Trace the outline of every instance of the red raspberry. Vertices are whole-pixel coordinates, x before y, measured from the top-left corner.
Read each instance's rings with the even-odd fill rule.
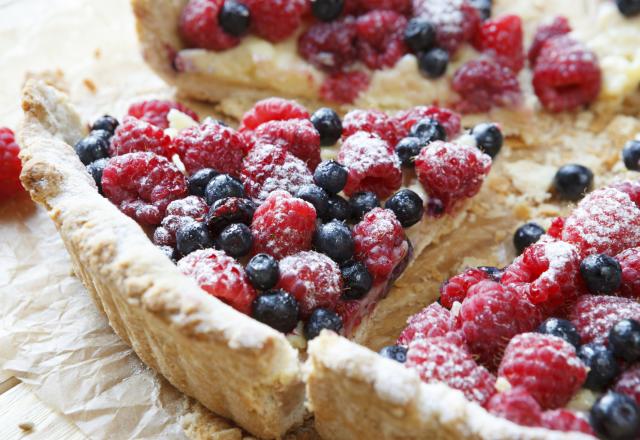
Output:
[[[518,15],[504,15],[503,17],[485,21],[480,27],[475,39],[475,46],[480,50],[490,54],[496,58],[499,63],[509,68],[515,72],[519,72],[524,66],[524,55],[522,20]]]
[[[129,116],[125,116],[122,123],[117,127],[114,135],[111,139],[109,149],[109,153],[112,157],[135,152],[151,152],[169,158],[175,153],[171,138],[165,134],[163,129],[155,126],[145,121]]]
[[[437,45],[451,53],[456,52],[459,47],[465,42],[471,40],[477,30],[481,20],[478,11],[466,0],[413,0],[415,16],[422,16],[428,20],[435,26],[436,30]]]
[[[175,247],[177,230],[182,226],[191,221],[202,221],[208,212],[209,208],[204,199],[197,196],[189,196],[182,199],[173,201],[167,206],[166,215],[161,224],[154,232],[153,239],[154,244],[161,245],[165,245]]]
[[[299,301],[301,317],[307,319],[316,308],[334,309],[342,292],[342,280],[340,268],[333,260],[323,254],[313,251],[304,251],[285,257],[279,262],[280,278],[277,286],[293,295]]]
[[[308,6],[306,0],[243,0],[243,2],[249,9],[251,13],[251,28],[257,35],[272,42],[276,42],[284,40],[294,34],[302,22],[303,15],[307,12]]]
[[[340,299],[337,303],[335,309],[336,313],[341,317],[343,326],[343,334],[347,337],[351,335],[352,330],[359,326],[365,313],[362,308],[362,302],[357,300],[344,300]]]
[[[503,392],[495,394],[486,404],[486,409],[491,413],[495,415],[506,419],[523,426],[530,426],[535,427],[541,425],[542,409],[534,397],[523,387],[515,387]]]
[[[404,40],[404,33],[407,23],[407,19],[402,15],[393,11],[385,10],[377,10],[368,13],[357,18],[356,22],[357,40],[357,46],[359,58],[371,69],[379,69],[387,67],[393,67],[396,63],[408,50]]]
[[[601,343],[606,343],[610,329],[618,322],[624,319],[632,319],[640,321],[640,304],[633,299],[613,296],[604,296],[584,295],[578,299],[569,312],[569,318],[576,327],[581,337],[581,342],[584,344],[592,342]]]
[[[443,283],[440,288],[440,301],[443,306],[449,309],[453,306],[454,302],[463,302],[467,295],[469,288],[481,281],[488,280],[490,279],[489,275],[483,270],[476,268],[469,268],[462,273],[452,277]]]
[[[310,249],[313,235],[315,229],[316,211],[310,203],[294,197],[284,191],[274,191],[266,199],[263,204],[256,209],[251,226],[254,240],[254,253],[267,253],[278,259]]]
[[[260,125],[255,131],[255,137],[262,143],[278,145],[284,147],[287,151],[305,162],[310,169],[314,170],[321,161],[320,136],[318,132],[309,119],[293,119],[284,121],[270,121]]]
[[[596,55],[582,44],[567,36],[558,36],[547,41],[540,50],[533,73],[533,86],[536,94],[545,109],[554,112],[568,111],[577,109],[594,101],[599,96],[602,80],[602,75]]]
[[[529,63],[533,67],[535,67],[536,62],[542,48],[547,41],[556,37],[567,34],[572,31],[570,25],[566,17],[562,16],[556,16],[551,23],[541,25],[537,29],[532,43],[529,49],[528,54]]]
[[[543,412],[541,420],[541,426],[548,429],[565,432],[581,432],[595,437],[595,435],[588,420],[583,416],[575,412],[565,409],[557,409]]]
[[[634,399],[639,406],[640,404],[640,364],[635,364],[619,376],[613,387],[613,390],[619,393],[624,394]]]
[[[275,97],[265,99],[257,102],[253,107],[243,115],[239,131],[253,130],[265,122],[277,120],[302,119],[309,119],[311,114],[301,105],[294,101]]]
[[[450,387],[462,391],[468,400],[483,404],[495,393],[495,377],[483,367],[478,365],[473,358],[464,348],[445,338],[437,338],[419,339],[410,344],[407,355],[406,367],[417,371],[422,380],[427,383],[443,382]]]
[[[18,193],[24,191],[19,178],[22,167],[21,162],[18,156],[20,149],[15,140],[14,134],[10,129],[6,128],[0,127],[0,201],[7,200],[13,197]]]
[[[609,186],[622,192],[627,194],[636,205],[640,208],[640,181],[620,181]]]
[[[398,113],[395,118],[401,125],[399,137],[406,137],[413,125],[423,119],[430,118],[437,120],[445,128],[448,138],[452,139],[460,132],[461,126],[461,119],[460,115],[448,109],[435,106],[418,106],[403,112]]]
[[[218,16],[219,12],[225,0],[189,0],[182,12],[180,19],[179,28],[181,35],[189,46],[218,51],[226,50],[239,44],[240,39],[224,32],[218,22]]]
[[[247,279],[244,269],[235,259],[226,255],[223,251],[211,249],[193,251],[178,262],[178,267],[182,273],[193,278],[204,291],[226,303],[243,313],[250,314],[251,310],[251,305],[257,294]]]
[[[613,256],[628,248],[640,246],[640,210],[631,200],[628,195],[612,188],[603,188],[588,194],[577,206],[566,220],[563,228],[562,239],[576,245],[584,256],[596,253],[603,253]]]
[[[145,121],[160,128],[165,129],[169,127],[169,122],[167,117],[171,109],[175,109],[190,116],[194,120],[199,121],[198,115],[187,107],[180,103],[168,100],[148,100],[135,103],[130,106],[128,110],[128,115]]]
[[[407,326],[400,335],[397,342],[400,345],[408,346],[413,340],[443,336],[452,331],[452,319],[449,311],[436,302],[431,304],[420,312],[410,317],[407,322]]]
[[[188,193],[186,179],[176,166],[165,158],[149,152],[135,152],[111,158],[103,171],[102,186],[104,195],[124,213],[140,223],[148,225],[159,225],[164,216],[166,209],[170,202],[186,197]]]
[[[471,352],[479,356],[480,362],[492,369],[498,366],[503,351],[509,340],[514,336],[520,333],[532,331],[542,320],[539,312],[531,302],[514,288],[502,285],[493,281],[482,281],[470,287],[467,298],[463,302],[456,320],[457,327],[461,329]]]
[[[244,141],[236,131],[208,118],[203,124],[182,130],[174,140],[174,146],[189,174],[204,168],[212,168],[222,173],[238,176],[240,171],[244,154]]]
[[[456,104],[456,109],[463,113],[471,113],[488,112],[493,107],[508,107],[515,106],[521,101],[521,90],[517,76],[510,68],[503,66],[493,59],[485,56],[470,61],[461,66],[454,74],[452,81],[452,88],[461,96],[461,101]]]
[[[620,263],[622,270],[622,282],[620,288],[620,293],[621,295],[629,298],[640,299],[640,248],[637,247],[628,249],[617,255],[616,258]]]
[[[378,136],[389,144],[389,147],[395,147],[401,136],[398,134],[398,123],[384,112],[377,110],[352,110],[345,115],[342,122],[343,128],[343,132],[342,136],[343,140],[349,137],[359,131],[364,131]]]
[[[281,146],[260,143],[254,147],[244,159],[241,175],[241,179],[244,184],[246,195],[258,202],[265,200],[271,192],[278,189],[287,191],[292,194],[296,193],[300,186],[313,183],[313,176],[309,169],[304,162],[288,152]]]
[[[371,80],[367,73],[359,71],[351,71],[349,72],[340,72],[332,74],[325,79],[320,90],[320,97],[326,101],[344,104],[351,104],[357,99],[361,92],[367,89]]]
[[[355,0],[361,11],[369,12],[367,11],[385,10],[394,11],[403,14],[407,15],[411,13],[412,9],[412,0]]]
[[[506,378],[512,386],[523,386],[537,400],[544,409],[553,409],[566,405],[576,392],[580,389],[586,378],[588,369],[577,356],[574,346],[559,337],[537,333],[524,333],[514,337],[508,344],[499,368],[499,376]]]
[[[546,233],[550,237],[561,240],[562,235],[562,231],[564,227],[565,219],[564,217],[557,217],[553,219]]]
[[[348,196],[360,191],[373,191],[380,199],[385,199],[399,189],[402,183],[402,173],[399,161],[389,144],[375,135],[364,132],[358,132],[344,140],[338,154],[338,161],[348,169],[348,177],[344,192]]]
[[[478,193],[491,167],[491,158],[475,147],[462,144],[456,144],[436,141],[421,150],[415,161],[415,167],[418,179],[429,196],[440,200],[447,212],[451,212],[459,202],[472,197]]]
[[[390,275],[398,264],[403,261],[409,250],[404,230],[392,211],[380,208],[374,208],[365,215],[362,221],[355,225],[352,232],[356,259],[363,262],[376,281],[383,281]]]
[[[339,72],[344,68],[354,63],[357,59],[356,38],[357,38],[354,20],[348,16],[347,18],[327,23],[318,23],[311,26],[299,37],[298,44],[298,51],[302,58],[320,69],[330,72]]]

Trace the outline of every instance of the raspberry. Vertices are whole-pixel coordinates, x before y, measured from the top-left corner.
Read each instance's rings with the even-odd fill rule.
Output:
[[[506,378],[512,386],[523,386],[537,400],[544,409],[551,409],[564,406],[580,388],[586,378],[588,369],[577,356],[575,348],[571,344],[556,336],[537,333],[524,333],[514,337],[508,344],[499,368],[499,376]]]
[[[543,412],[541,420],[541,426],[548,429],[565,432],[581,432],[595,437],[595,435],[588,420],[583,416],[575,412],[565,409],[557,409]]]
[[[482,363],[492,369],[498,365],[503,351],[509,340],[514,336],[520,333],[531,331],[539,325],[542,319],[539,312],[531,302],[514,288],[509,286],[505,286],[493,281],[482,281],[470,287],[467,297],[463,302],[456,320],[457,327],[461,329],[467,343],[472,353],[477,354]]]
[[[111,158],[103,171],[102,186],[104,195],[124,213],[141,224],[154,225],[159,224],[164,216],[167,207],[172,201],[186,197],[188,192],[186,179],[176,166],[163,157],[150,152],[135,152]]]
[[[609,186],[622,192],[627,194],[636,205],[640,208],[640,181],[620,181]]]
[[[556,239],[561,239],[562,231],[564,227],[565,219],[564,217],[557,217],[553,219],[546,233],[549,236]]]
[[[151,152],[169,158],[175,153],[171,138],[165,134],[163,129],[155,126],[145,121],[129,116],[125,116],[122,123],[117,127],[109,147],[109,153],[112,157],[135,152]]]
[[[487,112],[493,107],[507,107],[517,105],[521,99],[521,90],[517,76],[510,68],[503,66],[493,59],[485,56],[470,61],[461,66],[454,74],[452,81],[452,88],[463,98],[456,105],[457,110],[463,113],[470,113]]]
[[[371,80],[367,73],[359,71],[352,71],[350,72],[340,72],[332,74],[325,79],[320,90],[320,95],[322,99],[326,101],[347,104],[351,104],[357,99],[361,92],[367,89]]]
[[[328,23],[318,23],[311,26],[299,37],[298,44],[298,51],[302,58],[318,68],[328,72],[338,72],[355,62],[357,58],[356,40],[357,36],[356,32],[355,23],[352,18],[348,17],[347,18]]]
[[[310,249],[315,226],[316,216],[315,210],[311,204],[295,197],[284,191],[274,191],[266,199],[263,204],[256,209],[251,226],[254,239],[254,253],[266,253],[278,259],[303,251]]]
[[[462,144],[456,144],[436,141],[421,150],[415,161],[415,167],[418,179],[430,197],[440,200],[446,212],[451,212],[459,202],[472,197],[478,193],[486,176],[489,172],[491,167],[491,158],[475,147]]]
[[[569,312],[569,318],[576,327],[581,337],[581,342],[584,344],[592,342],[601,343],[605,343],[608,339],[608,334],[611,328],[618,322],[624,319],[629,319],[640,320],[640,304],[632,299],[622,297],[610,296],[602,296],[584,295],[578,299]]]
[[[348,169],[348,179],[343,192],[348,196],[361,191],[370,191],[375,193],[379,198],[384,199],[394,193],[402,185],[402,173],[399,160],[387,142],[375,135],[364,132],[358,132],[343,141],[338,156],[338,161]]]
[[[343,330],[345,335],[350,335],[353,329],[360,325],[362,318],[364,315],[361,304],[361,301],[353,300],[344,300],[340,299],[335,306],[336,313],[341,317],[343,324]]]
[[[219,235],[227,226],[236,223],[241,223],[246,225],[250,225],[256,208],[255,204],[251,200],[235,197],[228,197],[218,200],[213,203],[206,217],[206,222],[210,232],[215,236]]]
[[[524,66],[524,57],[522,19],[516,15],[506,15],[499,18],[485,21],[480,27],[475,39],[475,45],[478,49],[495,57],[500,64],[509,68],[515,72],[519,72]]]
[[[301,316],[306,320],[316,308],[334,309],[342,292],[342,281],[340,269],[336,263],[328,257],[315,251],[304,251],[285,257],[279,262],[280,278],[277,287],[282,289],[293,295],[299,301]]]
[[[359,58],[371,69],[380,69],[386,67],[393,67],[396,63],[408,50],[404,40],[404,33],[407,23],[407,19],[402,15],[393,11],[387,10],[377,10],[368,13],[357,18],[356,22],[357,40],[357,46]]]
[[[452,331],[452,324],[450,312],[438,303],[433,303],[420,312],[410,317],[407,322],[407,326],[402,332],[397,340],[397,344],[407,346],[414,340],[443,336]]]
[[[620,293],[621,295],[629,298],[640,299],[640,248],[637,247],[628,249],[617,255],[616,258],[620,264],[622,269],[622,282],[620,288]]]
[[[186,223],[192,221],[202,221],[206,215],[209,208],[204,199],[197,196],[189,196],[182,199],[172,201],[167,207],[165,217],[162,221],[161,226],[154,231],[153,240],[154,244],[161,245],[165,245],[175,247],[177,230]]]
[[[258,202],[265,200],[272,191],[279,189],[295,194],[302,185],[314,183],[312,174],[304,162],[288,152],[281,146],[266,144],[257,144],[244,159],[241,176],[247,196],[252,198]]]
[[[273,42],[281,41],[291,36],[298,28],[302,22],[302,18],[307,10],[308,6],[305,0],[243,0],[243,2],[249,9],[251,13],[251,29],[259,36]]]
[[[193,278],[203,290],[245,314],[251,314],[251,305],[257,294],[247,279],[244,269],[235,259],[226,255],[223,251],[211,249],[193,251],[178,262],[178,267],[182,273]]]
[[[293,119],[284,121],[270,121],[260,125],[255,131],[256,138],[263,143],[278,145],[285,147],[287,151],[305,162],[310,169],[314,170],[321,161],[320,148],[320,135],[309,119]]]
[[[417,371],[422,380],[427,383],[433,383],[442,382],[452,388],[462,391],[468,400],[483,404],[495,393],[495,377],[483,367],[478,365],[470,354],[462,347],[444,338],[419,339],[410,344],[407,356],[406,367]]]
[[[414,16],[422,16],[433,24],[436,29],[436,35],[437,45],[453,54],[463,43],[472,39],[480,23],[480,16],[477,10],[466,0],[413,0],[414,10]]]
[[[225,0],[189,0],[182,12],[180,19],[179,28],[181,35],[189,46],[218,51],[226,50],[239,44],[240,39],[224,32],[218,21],[219,12]]]
[[[465,298],[466,298],[469,288],[481,281],[488,280],[490,279],[489,275],[483,270],[476,268],[469,268],[462,273],[453,277],[452,277],[443,283],[440,288],[440,301],[442,305],[448,309],[450,309],[456,301],[462,303]]]
[[[352,110],[346,114],[343,120],[343,140],[359,131],[364,131],[376,135],[387,142],[391,148],[395,146],[400,137],[398,133],[398,125],[393,118],[389,117],[386,113],[378,110]]]
[[[18,193],[24,191],[19,178],[22,167],[21,162],[18,156],[20,149],[15,140],[14,134],[10,129],[6,128],[0,127],[0,201],[10,199]]]
[[[268,121],[296,119],[309,119],[311,114],[301,105],[294,101],[275,97],[265,99],[257,102],[252,109],[246,112],[243,116],[239,130],[240,131],[254,130],[260,125]]]
[[[412,9],[412,4],[411,0],[355,0],[359,7],[361,11],[368,11],[385,10],[394,11],[406,15],[411,13]]]
[[[534,67],[540,52],[544,44],[549,40],[562,35],[568,34],[572,30],[566,17],[562,16],[557,16],[550,23],[539,26],[536,31],[533,41],[528,52],[528,57],[530,65]]]
[[[169,127],[169,122],[167,117],[171,109],[175,109],[190,116],[194,120],[199,121],[198,115],[190,109],[182,104],[168,100],[148,100],[132,104],[128,110],[128,115],[145,121],[160,128],[165,129]]]
[[[431,118],[437,120],[445,129],[447,133],[447,137],[450,139],[454,138],[460,131],[461,127],[461,119],[460,115],[448,109],[435,106],[420,106],[398,113],[395,118],[401,126],[399,136],[400,138],[407,136],[412,126],[421,120]]]
[[[533,85],[535,93],[545,109],[554,112],[574,110],[591,103],[597,98],[600,92],[602,80],[602,75],[596,55],[580,43],[567,36],[558,36],[547,41],[540,50],[533,73]]]
[[[534,397],[523,387],[515,387],[505,391],[494,395],[486,404],[486,409],[491,413],[495,415],[506,419],[523,426],[541,426],[542,409]]]
[[[639,406],[640,404],[640,364],[635,364],[620,375],[613,387],[614,391],[624,394],[634,399]]]
[[[187,171],[193,173],[204,168],[212,168],[219,172],[229,174],[237,177],[240,171],[244,154],[244,144],[243,139],[236,131],[208,118],[203,124],[182,130],[174,140],[174,145]]]
[[[613,256],[628,248],[640,246],[640,210],[626,194],[612,188],[603,188],[588,194],[577,206],[565,221],[562,233],[562,240],[575,244],[580,250],[583,256],[598,253],[602,253]]]

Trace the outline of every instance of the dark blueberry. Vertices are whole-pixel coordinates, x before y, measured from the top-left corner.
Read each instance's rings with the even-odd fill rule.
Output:
[[[207,204],[211,205],[218,200],[229,197],[234,197],[243,198],[245,194],[244,192],[244,188],[241,182],[228,174],[220,174],[211,179],[205,190],[205,195]]]
[[[425,146],[424,142],[420,139],[416,137],[405,137],[399,141],[395,148],[395,151],[402,164],[402,166],[407,167],[413,167],[416,156],[419,154],[421,149]]]
[[[445,211],[444,203],[440,199],[436,198],[430,198],[427,203],[426,211],[429,216],[434,217],[439,217],[443,215]]]
[[[190,194],[201,197],[205,197],[205,191],[208,184],[214,177],[221,174],[215,170],[209,168],[205,168],[198,171],[191,175],[188,179],[188,186]]]
[[[342,197],[338,195],[334,195],[329,197],[329,203],[328,214],[326,220],[336,219],[337,220],[346,221],[350,218],[351,214],[350,204],[347,200]]]
[[[494,158],[499,152],[503,144],[503,135],[498,125],[493,123],[482,123],[477,125],[472,129],[471,133],[475,138],[478,148],[492,158]]]
[[[483,21],[489,19],[492,13],[492,0],[470,0],[471,5],[478,10],[480,16]]]
[[[251,224],[256,207],[251,200],[234,197],[229,197],[220,199],[213,203],[206,217],[206,222],[212,235],[216,236],[225,228],[231,224],[236,223],[242,223],[247,225]]]
[[[351,213],[351,217],[353,221],[357,222],[361,221],[365,214],[377,207],[380,207],[380,202],[376,194],[372,192],[359,192],[352,195],[349,201],[349,204]]]
[[[96,129],[98,130],[93,130],[90,132],[90,136],[98,137],[103,139],[109,142],[114,133],[101,129]]]
[[[252,304],[252,317],[257,320],[281,332],[286,333],[290,332],[296,327],[298,322],[299,306],[298,302],[293,296],[282,290],[273,290],[265,293],[257,297]]]
[[[244,5],[233,0],[225,0],[218,16],[219,24],[226,33],[236,37],[239,37],[246,33],[249,27],[251,18],[250,15],[250,10]]]
[[[616,0],[617,7],[622,14],[627,17],[631,17],[640,14],[640,0]]]
[[[583,387],[596,391],[605,391],[609,386],[619,373],[619,367],[612,351],[603,345],[591,343],[580,347],[578,351],[578,356],[589,369],[587,377]]]
[[[446,131],[443,125],[433,118],[426,118],[418,121],[412,126],[409,132],[409,136],[419,138],[425,145],[436,140],[446,140]]]
[[[627,143],[624,148],[622,154],[624,163],[627,169],[633,171],[640,171],[640,140],[634,140]]]
[[[341,317],[336,313],[328,309],[319,308],[314,310],[304,326],[304,333],[307,340],[311,340],[318,336],[323,329],[331,330],[337,333],[341,330],[343,325]]]
[[[615,324],[611,329],[609,333],[609,346],[615,356],[624,360],[630,363],[637,361],[640,357],[640,322],[630,319],[624,319]]]
[[[622,278],[622,270],[618,261],[614,258],[604,254],[594,254],[589,256],[582,260],[580,267],[580,272],[591,294],[601,294],[608,295],[613,293],[619,288]]]
[[[354,300],[363,298],[370,290],[374,280],[364,264],[360,262],[350,262],[341,267],[341,269],[344,285],[343,298],[349,300]]]
[[[480,266],[477,268],[483,271],[494,281],[499,282],[504,272],[504,270],[497,267],[489,266]]]
[[[175,263],[179,257],[177,250],[170,246],[164,245],[159,245],[161,246],[157,246],[167,257]]]
[[[261,290],[269,290],[277,284],[279,277],[279,270],[278,261],[268,254],[260,253],[251,258],[245,269],[248,279],[255,288]]]
[[[631,440],[636,438],[640,432],[640,412],[638,406],[632,398],[623,394],[610,391],[599,398],[592,407],[590,411],[590,423],[599,438],[610,440]]]
[[[316,250],[328,256],[339,263],[349,260],[353,257],[354,249],[354,244],[350,229],[341,221],[333,220],[328,223],[319,226],[316,230],[314,238],[314,243]]]
[[[253,246],[253,239],[251,231],[247,225],[240,223],[228,225],[220,234],[216,240],[216,247],[222,250],[231,257],[238,258],[247,255],[251,250]]]
[[[404,228],[407,228],[419,222],[422,218],[424,211],[423,201],[419,195],[410,189],[401,189],[388,199],[385,204],[385,208],[393,211],[399,221]]]
[[[108,148],[109,150],[109,142],[101,137],[90,134],[76,143],[74,147],[76,153],[83,164],[88,165],[97,160],[109,157]]]
[[[417,17],[410,20],[405,28],[404,37],[405,42],[412,52],[416,53],[428,50],[434,46],[436,37],[436,30],[432,23],[425,19],[420,17]]]
[[[98,189],[99,193],[102,194],[102,183],[101,185],[103,171],[106,166],[108,162],[108,159],[104,158],[91,163],[87,166],[87,170],[94,180]]]
[[[526,248],[532,244],[536,243],[545,232],[543,228],[537,224],[533,222],[529,222],[519,227],[515,232],[513,238],[513,243],[519,256]]]
[[[314,182],[328,193],[331,194],[337,194],[343,189],[347,181],[348,173],[347,169],[344,166],[333,160],[329,160],[320,163],[314,171]]]
[[[439,48],[435,48],[428,51],[419,53],[417,57],[420,71],[424,73],[428,77],[434,79],[442,77],[445,73],[447,69],[449,61],[449,55],[447,51]]]
[[[113,134],[119,123],[117,119],[109,115],[105,115],[94,121],[92,127],[91,125],[91,130],[104,130]]]
[[[318,132],[319,132],[322,146],[333,146],[340,139],[343,129],[341,120],[337,113],[333,110],[329,108],[321,108],[312,114],[311,121]]]
[[[324,219],[329,218],[329,196],[325,190],[318,186],[313,184],[307,184],[300,187],[296,193],[295,197],[305,200],[313,205],[319,218]]]
[[[558,318],[552,318],[547,319],[538,327],[537,332],[539,333],[551,335],[559,337],[570,343],[577,349],[580,345],[580,336],[574,324],[567,320]]]
[[[557,172],[553,179],[552,186],[556,194],[562,199],[572,201],[576,201],[582,198],[591,188],[593,183],[593,174],[591,170],[584,166],[576,164],[569,164],[561,167]]]
[[[402,346],[396,345],[389,345],[391,346],[386,346],[382,348],[379,352],[380,355],[386,358],[396,361],[400,363],[405,363],[407,358],[407,348]]]
[[[211,248],[214,244],[207,227],[204,223],[197,222],[193,221],[182,226],[177,230],[176,237],[176,248],[183,257],[197,250],[202,249]]]
[[[342,12],[344,5],[345,0],[311,0],[311,9],[314,17],[321,21],[328,22],[334,20],[339,17]]]

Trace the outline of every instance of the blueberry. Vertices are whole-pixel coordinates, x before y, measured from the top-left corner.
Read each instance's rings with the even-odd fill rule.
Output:
[[[419,195],[410,189],[401,189],[388,199],[385,204],[385,208],[393,211],[399,221],[404,228],[407,228],[417,223],[421,220],[424,213],[424,209],[423,202]]]
[[[483,21],[489,19],[492,13],[492,0],[471,0],[470,2],[472,6],[478,10],[480,16]]]
[[[314,238],[314,243],[316,250],[328,256],[336,262],[341,263],[352,258],[354,251],[354,244],[350,229],[341,221],[333,220],[328,223],[319,226],[316,230]]]
[[[177,250],[170,246],[164,245],[159,245],[161,246],[156,246],[171,260],[175,263],[178,259],[179,257]]]
[[[446,130],[438,121],[432,118],[426,118],[418,121],[412,126],[409,132],[409,136],[419,138],[425,145],[436,140],[446,140]]]
[[[439,48],[435,48],[428,51],[419,53],[417,58],[420,71],[424,73],[429,78],[434,79],[442,77],[445,73],[447,69],[449,61],[449,55],[447,51]]]
[[[598,437],[609,440],[631,440],[636,438],[640,432],[640,412],[636,403],[631,397],[615,392],[610,391],[599,398],[592,407],[590,411],[590,422]]]
[[[332,21],[339,17],[343,10],[345,0],[311,0],[311,7],[312,13],[314,17],[321,21],[326,22]]]
[[[204,223],[197,222],[193,221],[182,226],[177,230],[176,237],[176,248],[183,257],[199,249],[211,248],[214,244],[207,227]]]
[[[615,0],[620,13],[627,17],[631,17],[640,14],[640,0]]]
[[[318,336],[322,330],[326,329],[331,330],[337,333],[341,330],[343,325],[341,317],[331,310],[322,308],[316,308],[313,312],[305,324],[304,329],[304,333],[307,340],[311,340]]]
[[[412,52],[417,53],[430,49],[435,45],[436,35],[436,30],[433,24],[424,18],[417,17],[410,20],[405,28],[404,37],[405,42]]]
[[[256,289],[263,290],[269,290],[277,284],[279,277],[279,270],[278,261],[268,254],[260,253],[251,258],[245,269],[247,276],[250,282]]]
[[[104,130],[113,134],[119,123],[117,119],[109,115],[103,115],[103,116],[95,120],[92,126],[91,125],[91,130]]]
[[[257,297],[252,304],[252,317],[257,320],[281,332],[286,333],[290,332],[296,327],[298,322],[299,308],[298,302],[293,296],[282,290],[273,290],[265,293]]]
[[[228,174],[220,174],[211,179],[205,190],[205,195],[207,204],[211,205],[216,201],[228,197],[232,197],[243,198],[245,194],[244,192],[244,188],[241,182]]]
[[[310,203],[314,206],[318,217],[322,219],[327,219],[329,216],[329,196],[325,190],[314,184],[305,184],[300,187],[294,196]]]
[[[389,345],[391,346],[386,346],[382,348],[379,352],[380,355],[386,358],[396,361],[400,363],[405,363],[407,358],[407,348],[402,346],[396,345]]]
[[[98,160],[91,163],[86,167],[88,172],[93,178],[100,194],[102,194],[102,176],[104,169],[108,163],[108,159],[104,158]]]
[[[359,192],[352,195],[349,201],[350,210],[352,219],[357,222],[361,221],[365,214],[375,208],[380,206],[380,202],[376,194],[372,192]]]
[[[627,143],[624,148],[622,154],[624,163],[627,169],[633,171],[640,171],[640,140],[634,140]]]
[[[497,124],[491,123],[482,123],[477,125],[472,129],[471,133],[475,138],[478,148],[492,158],[494,158],[499,152],[503,144],[503,135]]]
[[[575,326],[568,320],[557,318],[548,318],[538,327],[537,332],[539,333],[551,335],[559,337],[570,343],[577,349],[580,345],[580,336]]]
[[[590,189],[593,183],[593,172],[584,166],[576,164],[569,164],[561,167],[557,172],[553,179],[552,186],[556,194],[562,199],[572,201],[576,201],[582,198]]]
[[[494,281],[499,282],[504,272],[503,269],[497,268],[499,267],[487,266],[480,266],[477,268],[483,271]]]
[[[247,225],[251,224],[256,207],[254,203],[250,200],[236,197],[227,197],[213,202],[206,217],[206,222],[212,235],[217,235],[225,228],[231,224],[236,223],[242,223]]]
[[[622,270],[618,261],[614,258],[604,254],[594,254],[583,259],[580,265],[580,272],[591,294],[602,294],[606,295],[613,294],[619,288],[622,278]]]
[[[533,222],[529,222],[519,227],[515,232],[513,238],[513,243],[519,256],[526,248],[532,244],[536,243],[545,232],[545,230],[539,225]]]
[[[373,284],[373,279],[371,275],[364,264],[360,262],[350,262],[341,267],[341,269],[344,285],[344,289],[342,297],[347,300],[354,300],[363,298],[370,290]]]
[[[407,167],[413,167],[415,159],[425,145],[423,141],[416,137],[405,137],[399,141],[395,148],[395,151],[401,162],[402,166]]]
[[[223,30],[228,34],[237,37],[239,37],[246,33],[249,27],[251,18],[250,15],[250,10],[244,5],[233,0],[225,0],[218,16],[218,21]]]
[[[191,175],[188,179],[188,186],[190,194],[201,197],[205,197],[205,191],[208,184],[214,177],[221,174],[215,170],[209,168],[205,168],[198,171]]]
[[[340,139],[343,129],[341,120],[337,113],[333,110],[329,108],[321,108],[312,114],[311,118],[311,122],[319,133],[322,146],[333,146]]]
[[[329,203],[328,214],[326,220],[337,219],[337,220],[346,221],[350,218],[351,214],[350,204],[347,200],[342,197],[338,195],[334,195],[329,197]]]
[[[612,351],[603,345],[591,343],[580,347],[578,351],[578,356],[589,369],[587,377],[583,387],[596,391],[602,391],[606,390],[619,373],[619,367]]]
[[[609,346],[615,356],[624,360],[630,363],[640,359],[640,322],[630,319],[624,319],[615,324],[611,329],[609,333]]]
[[[76,143],[74,147],[76,153],[83,164],[88,165],[97,160],[109,157],[109,142],[101,137],[90,134]]]
[[[336,194],[342,191],[347,181],[348,173],[347,169],[344,166],[333,160],[329,160],[320,163],[314,172],[314,180],[316,184],[325,190],[328,194]]]
[[[436,198],[430,198],[427,203],[426,211],[429,216],[434,217],[439,217],[444,214],[445,210],[444,203],[440,199]]]
[[[247,255],[251,250],[253,246],[253,239],[251,231],[247,225],[240,223],[236,223],[228,226],[222,231],[216,240],[216,246],[228,255],[232,257],[237,258]]]
[[[95,129],[97,130],[93,130],[90,132],[90,136],[92,136],[104,139],[105,141],[110,142],[111,137],[113,137],[113,133],[106,130],[100,129]]]

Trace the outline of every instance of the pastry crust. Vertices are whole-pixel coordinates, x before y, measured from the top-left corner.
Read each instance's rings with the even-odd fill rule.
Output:
[[[131,346],[145,363],[161,373],[175,386],[216,413],[233,420],[252,434],[265,438],[279,437],[293,426],[302,422],[304,411],[304,386],[297,352],[280,333],[238,312],[200,289],[194,281],[183,275],[150,241],[142,229],[97,192],[95,185],[70,146],[83,136],[85,129],[64,96],[42,81],[28,80],[23,93],[24,123],[20,134],[23,166],[22,181],[33,199],[45,207],[54,222],[72,258],[74,269],[118,335]]]

